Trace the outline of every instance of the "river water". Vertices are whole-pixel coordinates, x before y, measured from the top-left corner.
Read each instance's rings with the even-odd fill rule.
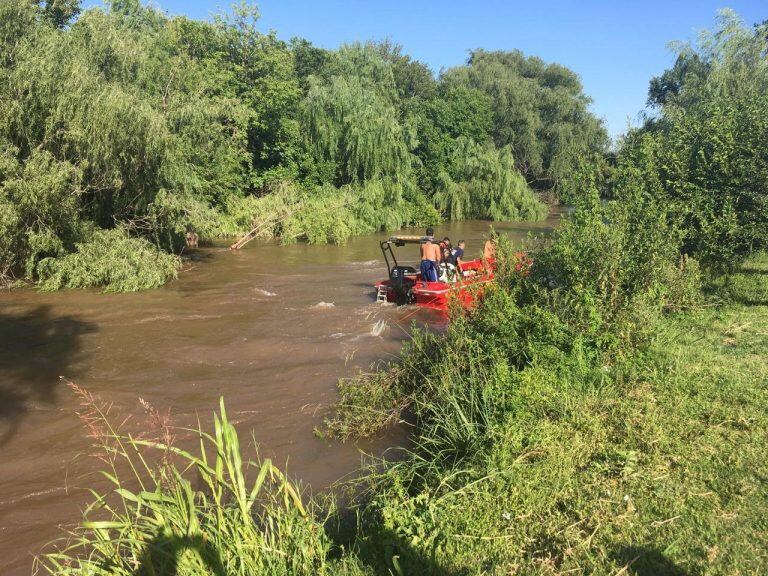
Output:
[[[139,397],[161,410],[170,408],[175,426],[194,426],[198,419],[210,430],[211,415],[222,395],[245,445],[252,430],[262,457],[270,457],[295,479],[316,490],[325,488],[359,468],[363,453],[380,455],[389,447],[406,443],[406,431],[398,428],[370,441],[342,444],[313,435],[336,398],[336,381],[396,355],[412,321],[438,326],[446,320],[428,311],[376,303],[372,284],[386,275],[378,243],[386,234],[354,238],[345,246],[280,245],[254,242],[235,253],[223,246],[201,249],[177,280],[155,291],[107,295],[92,291],[39,292],[28,288],[0,294],[0,574],[29,574],[33,554],[77,522],[88,499],[85,488],[106,485],[95,473],[101,464],[89,455],[91,442],[76,414],[79,401],[59,377],[67,378],[111,404],[115,421],[132,414],[125,431],[138,432],[144,424]],[[437,235],[466,240],[468,258],[480,252],[489,222],[451,222],[437,228]],[[560,217],[555,213],[541,223],[495,223],[495,228],[519,241],[531,233],[550,231]],[[406,262],[417,259],[417,246],[400,248]]]

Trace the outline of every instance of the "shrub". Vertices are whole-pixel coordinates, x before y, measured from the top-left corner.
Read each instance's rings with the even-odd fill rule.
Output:
[[[131,238],[121,227],[110,230],[97,230],[88,241],[77,243],[75,252],[60,257],[43,259],[38,265],[39,287],[44,290],[52,290],[67,288],[103,287],[106,292],[127,291],[134,291],[159,287],[172,278],[176,277],[181,263],[177,256],[162,252],[147,240],[140,238]]]
[[[697,281],[692,269],[687,275],[669,273],[678,263],[681,240],[681,232],[660,202],[627,188],[619,200],[600,202],[595,193],[562,222],[546,243],[536,250],[530,274],[521,285],[522,303],[538,302],[555,313],[577,333],[589,339],[596,348],[610,354],[629,351],[641,345],[651,332],[654,320],[663,310],[685,305],[672,301],[675,297],[688,298],[675,283]]]
[[[170,252],[180,252],[186,244],[186,232],[191,229],[197,232],[202,239],[209,240],[233,233],[226,225],[226,219],[222,213],[210,207],[207,203],[188,194],[174,193],[161,189],[148,207],[146,215],[131,222],[131,226],[146,237],[152,239],[157,247]]]
[[[4,165],[1,169],[6,180],[0,182],[0,271],[9,275],[20,271],[28,278],[32,278],[38,263],[41,259],[65,253],[85,233],[85,227],[78,212],[78,203],[81,192],[78,187],[79,170],[68,162],[57,161],[50,153],[36,151],[23,163],[14,162],[14,150],[6,146],[2,157]]]
[[[361,184],[343,186],[339,188],[330,185],[316,186],[305,189],[289,182],[278,183],[266,196],[234,199],[230,202],[225,227],[242,231],[256,229],[259,236],[279,238],[282,243],[291,243],[300,240],[315,244],[330,243],[342,244],[352,236],[397,228],[407,225],[429,225],[439,222],[439,215],[424,196],[412,186],[387,179],[374,179]]]
[[[413,412],[421,423],[436,397],[458,406],[482,406],[483,395],[459,398],[473,378],[482,383],[495,382],[496,369],[507,376],[535,365],[557,368],[573,359],[593,368],[606,367],[631,357],[650,343],[662,313],[693,307],[698,303],[701,285],[696,261],[687,258],[685,266],[678,265],[680,234],[667,217],[666,211],[653,200],[627,191],[622,201],[601,202],[595,193],[585,195],[581,205],[548,238],[540,238],[533,243],[532,264],[522,269],[520,256],[502,236],[497,251],[497,285],[487,290],[480,304],[472,312],[455,311],[445,334],[437,335],[415,331],[413,341],[403,349],[399,362],[384,373],[362,375],[340,384],[339,412],[329,420],[329,431],[344,438],[358,432],[367,435],[398,420],[407,409]]]
[[[768,160],[764,144],[768,138],[768,59],[765,54],[765,25],[749,29],[730,10],[720,12],[718,31],[701,33],[698,47],[684,46],[675,69],[668,71],[651,85],[652,102],[660,107],[658,116],[640,129],[629,134],[620,152],[616,186],[620,191],[628,187],[634,188],[664,204],[675,218],[682,232],[683,250],[698,259],[706,267],[719,272],[735,270],[750,254],[768,248],[768,213],[765,200],[768,187]]]

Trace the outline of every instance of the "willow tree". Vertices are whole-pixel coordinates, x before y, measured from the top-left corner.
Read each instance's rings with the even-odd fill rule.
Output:
[[[575,73],[560,64],[549,64],[536,57],[527,57],[520,51],[505,52],[476,50],[472,52],[467,65],[450,69],[443,76],[443,82],[450,86],[468,86],[484,92],[492,99],[493,121],[491,136],[497,147],[510,146],[518,168],[537,188],[556,188],[585,154],[605,151],[608,141],[606,132],[602,124],[589,110],[590,99],[584,94],[581,82]]]
[[[637,194],[655,199],[666,206],[684,232],[682,249],[712,268],[732,269],[751,253],[768,248],[768,118],[768,26],[747,27],[731,10],[720,12],[716,31],[703,31],[695,45],[681,44],[678,64],[651,84],[652,103],[657,106],[657,113],[644,127],[629,134],[619,155],[617,195]],[[664,93],[658,87],[667,82],[671,88]],[[687,67],[680,62],[697,63]]]
[[[495,220],[539,220],[547,214],[546,206],[538,200],[515,165],[514,158],[509,147],[498,149],[491,144],[481,145],[468,138],[458,138],[452,154],[451,174],[443,173],[440,178],[441,184],[434,198],[437,206],[445,215],[452,219],[476,218]]]
[[[327,85],[314,85],[309,92],[306,105],[306,124],[314,149],[319,157],[333,163],[336,169],[337,184],[358,183],[384,176],[397,180],[407,178],[410,172],[410,154],[406,141],[406,133],[398,120],[395,108],[356,77],[346,78],[336,76]]]
[[[0,136],[4,157],[14,160],[0,177],[0,204],[11,208],[3,209],[3,230],[13,237],[15,258],[0,263],[3,269],[19,269],[28,277],[34,276],[34,267],[27,264],[49,256],[60,256],[88,239],[97,226],[110,227],[124,223],[145,221],[161,189],[193,201],[210,202],[239,188],[245,180],[247,161],[244,121],[249,111],[224,90],[232,76],[230,68],[212,66],[210,61],[180,51],[178,30],[160,13],[131,2],[118,4],[111,14],[98,9],[87,10],[69,27],[59,28],[45,8],[22,0],[9,0],[0,6],[2,41],[0,53]],[[27,205],[40,215],[28,224]],[[51,176],[67,174],[51,185]]]

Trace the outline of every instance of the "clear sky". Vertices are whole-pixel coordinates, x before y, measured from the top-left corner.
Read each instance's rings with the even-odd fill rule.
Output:
[[[641,2],[625,0],[542,0],[534,1],[464,0],[368,0],[262,0],[256,2],[260,9],[262,30],[275,30],[280,38],[303,37],[322,47],[333,48],[345,42],[387,38],[403,46],[404,52],[426,63],[435,71],[463,63],[470,49],[514,49],[568,66],[581,76],[587,93],[594,99],[592,110],[605,120],[611,136],[619,135],[644,107],[649,79],[671,65],[675,59],[667,47],[669,41],[694,39],[697,30],[714,26],[716,10],[731,7],[750,25],[768,19],[768,0],[650,0]],[[183,14],[196,18],[206,18],[230,4],[225,0],[153,0],[153,4],[172,14]]]

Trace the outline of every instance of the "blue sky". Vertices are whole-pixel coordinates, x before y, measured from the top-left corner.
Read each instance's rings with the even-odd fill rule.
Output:
[[[619,135],[644,107],[649,79],[671,65],[675,59],[667,48],[668,41],[694,39],[697,30],[713,27],[717,8],[733,8],[750,25],[768,18],[768,0],[656,0],[637,2],[626,0],[540,1],[456,0],[429,1],[407,0],[327,0],[323,1],[279,0],[262,0],[255,3],[260,7],[262,30],[275,30],[280,38],[303,37],[322,47],[333,48],[345,42],[387,38],[402,45],[406,53],[426,63],[435,71],[464,63],[471,48],[515,50],[567,65],[581,76],[587,93],[593,98],[593,112],[605,119],[611,136]],[[205,19],[230,4],[225,1],[153,0],[153,4],[170,13]]]

